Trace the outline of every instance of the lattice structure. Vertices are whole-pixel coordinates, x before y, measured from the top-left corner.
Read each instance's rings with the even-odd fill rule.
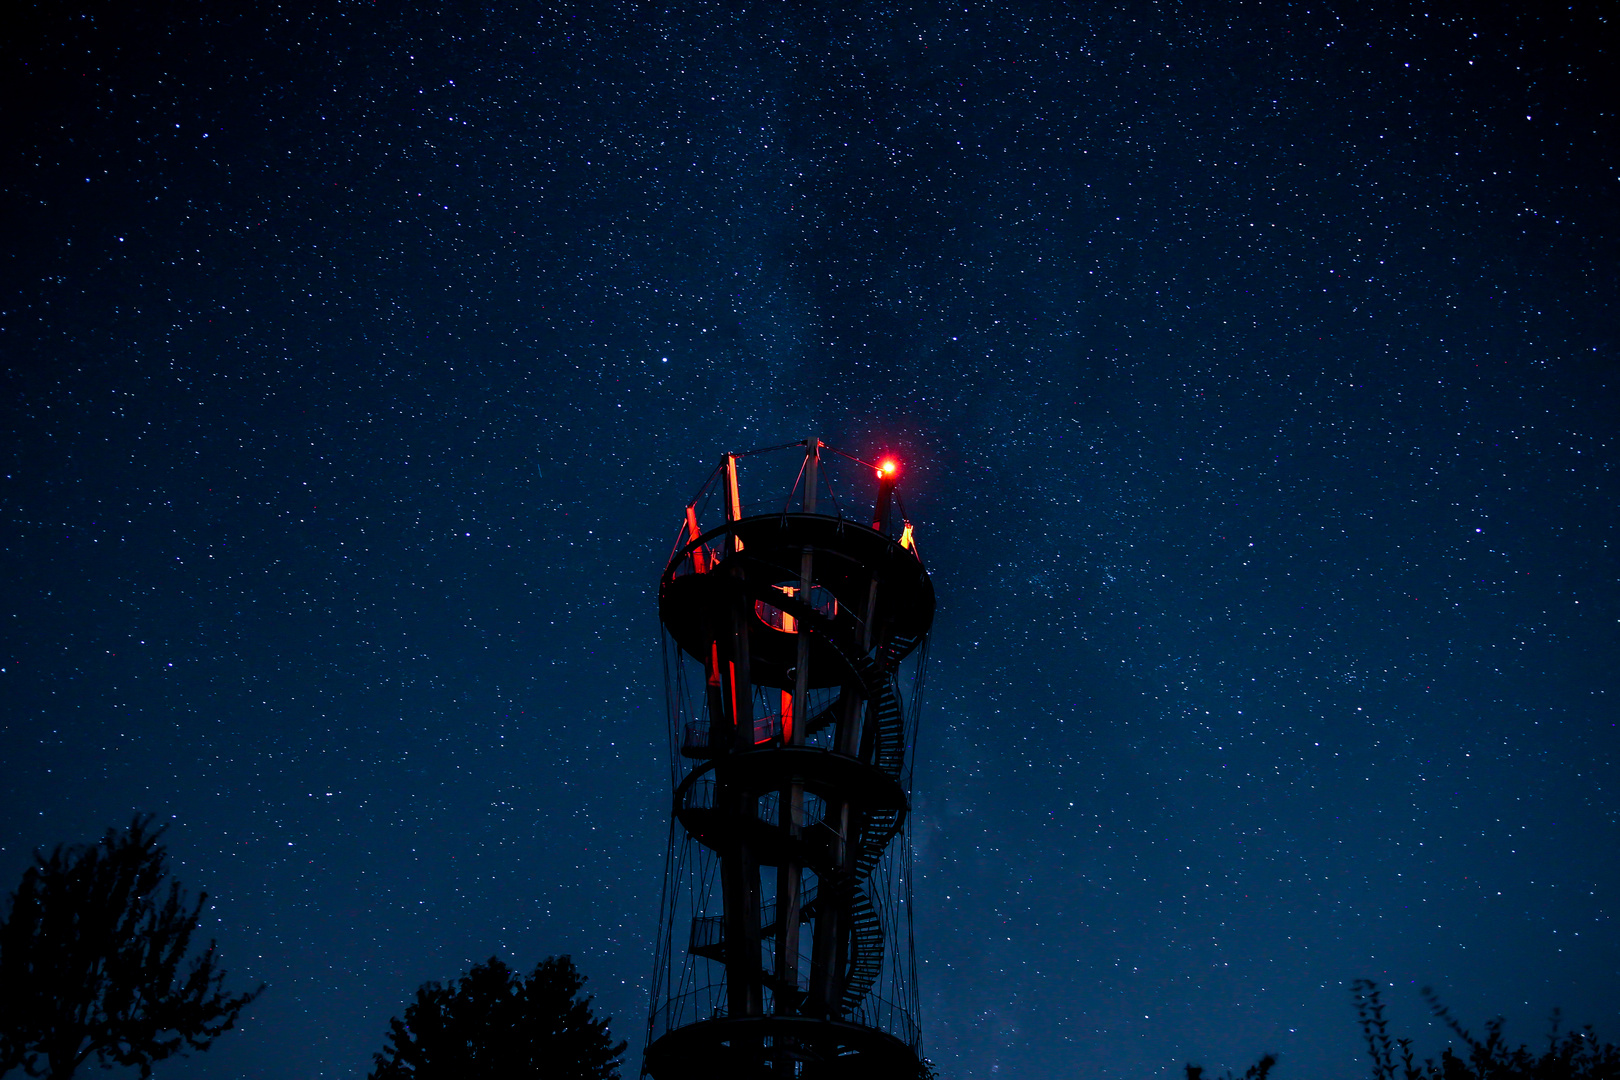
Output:
[[[689,507],[660,586],[674,797],[659,946],[642,1074],[660,1080],[755,1078],[915,1078],[926,1074],[921,1058],[911,921],[910,770],[935,596],[897,490],[899,467],[893,460],[870,464],[811,441],[725,457]],[[775,494],[785,502],[743,509],[743,472],[752,482],[787,461]],[[860,511],[838,499],[864,493]]]

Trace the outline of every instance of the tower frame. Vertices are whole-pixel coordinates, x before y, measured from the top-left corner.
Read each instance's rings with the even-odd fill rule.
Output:
[[[913,754],[936,597],[898,491],[898,464],[865,462],[813,439],[745,454],[727,454],[688,507],[659,586],[673,798],[659,937],[642,1073],[653,1080],[923,1077],[911,897],[910,795]],[[793,450],[803,455],[784,503],[745,514],[741,468]],[[840,502],[834,473],[864,479],[867,513]]]

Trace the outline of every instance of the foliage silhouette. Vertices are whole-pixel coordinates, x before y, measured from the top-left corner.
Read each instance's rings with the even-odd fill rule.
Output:
[[[1524,1045],[1511,1050],[1501,1035],[1504,1022],[1500,1017],[1487,1022],[1485,1040],[1476,1039],[1452,1014],[1430,987],[1421,991],[1431,1010],[1465,1046],[1465,1057],[1447,1046],[1438,1062],[1428,1058],[1418,1063],[1411,1049],[1412,1039],[1390,1037],[1379,986],[1370,980],[1360,979],[1353,984],[1354,1001],[1362,1034],[1373,1062],[1372,1080],[1620,1080],[1620,1047],[1598,1041],[1591,1027],[1560,1033],[1560,1014],[1556,1009],[1551,1018],[1546,1051],[1538,1054]],[[1244,1073],[1243,1080],[1265,1080],[1277,1060],[1269,1053]],[[1203,1080],[1203,1068],[1189,1063],[1186,1067],[1187,1080]],[[1235,1080],[1229,1072],[1225,1080]]]
[[[166,899],[159,900],[168,874],[166,850],[159,842],[165,828],[151,828],[152,816],[137,816],[123,834],[110,830],[98,844],[55,848],[48,858],[36,851],[0,927],[0,1076],[20,1068],[27,1076],[65,1080],[93,1056],[103,1068],[136,1067],[149,1078],[153,1063],[184,1052],[206,1050],[261,992],[227,994],[212,943],[182,971],[207,893],[189,905],[178,882],[169,883]]]
[[[369,1080],[487,1080],[531,1077],[549,1080],[615,1080],[625,1042],[612,1043],[607,1020],[594,1020],[589,997],[579,997],[584,981],[567,955],[543,960],[525,981],[496,957],[471,969],[453,989],[431,982],[423,985],[402,1019],[391,1019],[387,1047],[374,1057],[375,1067]]]
[[[1446,1046],[1438,1063],[1429,1058],[1417,1063],[1410,1048],[1411,1040],[1389,1038],[1379,988],[1375,982],[1363,979],[1355,981],[1354,992],[1359,1022],[1374,1065],[1373,1080],[1620,1080],[1620,1047],[1598,1041],[1590,1026],[1560,1035],[1560,1015],[1555,1009],[1550,1022],[1547,1050],[1539,1055],[1523,1045],[1511,1050],[1502,1037],[1503,1019],[1499,1017],[1486,1023],[1486,1039],[1479,1041],[1459,1023],[1430,987],[1421,991],[1435,1016],[1442,1020],[1467,1049],[1466,1059]]]
[[[1275,1065],[1277,1060],[1274,1055],[1266,1054],[1257,1062],[1249,1067],[1242,1076],[1241,1080],[1266,1080],[1271,1070]],[[1187,1063],[1185,1067],[1186,1075],[1186,1080],[1204,1080],[1204,1069],[1200,1066]],[[1229,1070],[1225,1078],[1212,1078],[1212,1080],[1237,1080]]]

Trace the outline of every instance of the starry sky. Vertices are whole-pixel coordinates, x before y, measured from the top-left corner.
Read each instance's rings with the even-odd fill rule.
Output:
[[[816,436],[862,457],[892,449],[940,600],[916,775],[917,930],[925,1051],[947,1077],[1174,1077],[1187,1060],[1238,1069],[1273,1050],[1280,1080],[1364,1074],[1349,985],[1362,976],[1390,985],[1394,1027],[1439,1050],[1417,988],[1430,984],[1471,1024],[1504,1012],[1510,1037],[1536,1039],[1551,1008],[1620,1040],[1620,587],[1616,285],[1620,263],[1617,14],[1610,4],[1394,3],[801,4],[77,3],[13,5],[0,32],[0,436],[0,878],[9,890],[36,846],[90,840],[142,810],[165,818],[178,879],[210,893],[207,925],[238,985],[270,984],[238,1029],[169,1078],[358,1077],[416,986],[497,954],[518,966],[570,952],[639,1059],[667,830],[668,780],[655,590],[684,506],[722,452]]]

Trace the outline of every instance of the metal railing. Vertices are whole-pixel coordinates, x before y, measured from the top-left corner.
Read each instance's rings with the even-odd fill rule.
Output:
[[[681,751],[684,756],[699,758],[712,757],[715,746],[711,736],[711,724],[707,719],[692,720],[685,724]],[[758,746],[780,741],[782,737],[781,713],[767,713],[754,716],[754,744]]]
[[[682,994],[668,998],[655,1009],[650,1019],[653,1038],[703,1020],[723,1019],[729,1016],[724,980],[720,979],[694,988]],[[874,994],[868,995],[858,1007],[841,1017],[842,1021],[884,1032],[914,1049],[920,1045],[920,1029],[916,1018],[901,1004]]]
[[[712,771],[696,778],[685,788],[681,808],[687,810],[714,809],[717,781]],[[827,805],[824,799],[807,791],[803,797],[799,827],[804,830],[821,829],[836,833],[834,826],[825,820]],[[763,824],[774,826],[781,825],[780,805],[781,792],[774,790],[758,797],[754,810],[754,817]]]

